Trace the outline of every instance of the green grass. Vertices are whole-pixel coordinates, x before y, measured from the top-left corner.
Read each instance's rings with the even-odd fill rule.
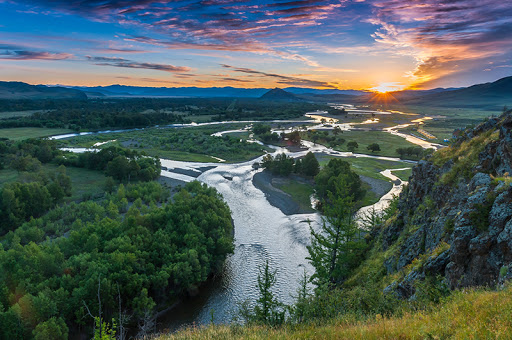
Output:
[[[392,171],[392,175],[393,174],[398,177],[403,181],[408,181],[409,178],[412,174],[412,169],[408,169],[406,170],[398,170]]]
[[[371,190],[371,186],[363,181],[362,186],[365,191],[366,191],[365,195],[361,201],[359,202],[359,206],[363,207],[367,206],[372,205],[379,201],[380,197],[379,197]]]
[[[47,128],[25,127],[20,128],[10,128],[0,129],[0,137],[7,138],[16,141],[32,138],[46,137],[59,134],[64,134],[69,133],[74,131],[68,129],[54,128]]]
[[[13,111],[7,112],[9,111],[0,112],[0,119],[14,118],[19,117],[27,117],[39,112],[46,112],[49,110],[27,110],[23,111]]]
[[[364,154],[392,157],[398,157],[397,148],[402,148],[416,146],[416,145],[409,142],[402,138],[386,132],[378,131],[346,131],[339,135],[344,138],[345,142],[343,145],[335,147],[335,150],[346,152],[349,151],[347,145],[350,141],[354,141],[358,143],[358,148],[353,152]],[[371,153],[367,148],[367,146],[373,143],[379,144],[381,151]]]
[[[352,168],[357,174],[381,180],[390,181],[388,178],[381,175],[380,172],[387,169],[412,167],[414,164],[405,162],[395,161],[382,160],[370,158],[364,158],[346,157],[340,158],[341,157],[323,156],[317,156],[318,159],[321,166],[326,165],[330,159],[335,158],[339,158],[349,163],[350,163]]]
[[[83,168],[67,167],[66,170],[67,174],[71,177],[72,183],[72,196],[65,199],[68,201],[73,201],[80,200],[85,194],[93,196],[104,193],[104,184],[106,180],[107,176],[104,175],[103,172],[91,170]]]
[[[204,162],[206,163],[211,162],[215,163],[220,161],[207,155],[186,152],[180,151],[174,151],[154,149],[143,149],[148,155],[161,158],[174,160],[179,161],[200,162]]]
[[[115,141],[99,146],[103,148],[115,145],[133,149],[139,151],[143,151],[152,156],[182,161],[207,162],[218,162],[215,157],[231,162],[247,161],[262,155],[265,150],[269,151],[271,149],[255,144],[239,143],[239,139],[234,138],[229,141],[222,137],[211,137],[210,135],[216,132],[243,128],[246,124],[220,124],[197,127],[175,129],[171,128],[150,128],[142,130],[103,134],[97,134],[82,136],[77,136],[59,141],[63,147],[84,147],[89,148],[98,142]]]
[[[311,206],[310,196],[314,193],[314,188],[312,184],[302,183],[289,178],[281,179],[278,183],[273,183],[273,186],[289,194],[295,202],[299,205],[301,213],[309,213],[315,211]]]

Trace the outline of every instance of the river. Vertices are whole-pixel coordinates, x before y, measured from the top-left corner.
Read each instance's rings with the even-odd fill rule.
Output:
[[[286,215],[270,204],[263,193],[253,185],[252,179],[257,170],[253,169],[252,164],[262,159],[260,157],[254,160],[237,164],[184,162],[161,159],[162,166],[168,169],[162,171],[162,176],[168,177],[187,182],[196,179],[215,188],[221,193],[231,210],[234,224],[235,251],[226,260],[221,275],[201,287],[197,296],[186,298],[158,319],[158,329],[163,330],[168,329],[172,330],[185,325],[205,325],[213,321],[218,324],[231,322],[237,310],[244,301],[254,302],[258,298],[257,277],[260,268],[268,259],[273,270],[277,270],[277,282],[274,288],[278,297],[283,303],[290,304],[294,302],[294,297],[304,270],[311,276],[313,269],[306,259],[308,254],[306,247],[310,241],[310,223],[313,228],[319,228],[321,221],[319,213],[291,215]],[[402,161],[397,158],[376,156],[335,151],[324,146],[304,141],[305,149],[298,152],[293,152],[274,146],[275,154],[284,152],[293,157],[303,156],[309,151],[326,154],[335,157],[363,157],[394,161]],[[381,174],[394,180],[394,186],[373,208],[380,210],[386,207],[392,196],[400,192],[404,183],[391,173],[391,169],[387,169]],[[430,144],[416,141],[421,147],[433,147]],[[81,153],[88,149],[68,149],[67,150]],[[372,207],[364,207],[359,214],[369,211]],[[73,133],[64,138],[78,135]],[[63,136],[53,136],[57,140]]]

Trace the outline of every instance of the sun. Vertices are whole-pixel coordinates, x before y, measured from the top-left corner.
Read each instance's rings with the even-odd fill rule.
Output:
[[[403,84],[395,82],[384,82],[382,83],[381,83],[377,86],[370,88],[371,91],[379,93],[386,93],[391,92],[398,91],[402,90],[405,86]]]

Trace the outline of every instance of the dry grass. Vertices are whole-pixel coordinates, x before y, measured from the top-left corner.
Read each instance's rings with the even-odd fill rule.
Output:
[[[512,288],[506,288],[501,291],[469,290],[456,292],[447,300],[425,311],[411,312],[399,317],[384,318],[379,315],[368,321],[339,320],[329,325],[318,326],[310,325],[287,326],[275,329],[259,326],[212,326],[204,328],[192,328],[184,330],[172,335],[164,335],[154,338],[154,340],[203,339],[512,339]]]

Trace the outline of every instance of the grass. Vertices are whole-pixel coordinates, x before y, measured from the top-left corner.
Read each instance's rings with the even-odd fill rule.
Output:
[[[314,188],[312,184],[302,183],[289,178],[285,178],[276,183],[272,183],[272,185],[281,190],[289,194],[292,198],[299,206],[302,213],[307,213],[316,211],[311,207],[310,197],[314,192]]]
[[[59,134],[64,134],[69,133],[74,131],[68,129],[54,128],[47,128],[25,127],[20,128],[10,128],[0,129],[0,137],[10,139],[16,141],[32,138],[46,137]]]
[[[412,169],[408,169],[406,170],[398,170],[392,171],[392,175],[393,174],[398,177],[403,181],[408,181],[409,178],[412,174]]]
[[[74,201],[81,200],[85,195],[89,195],[92,197],[104,193],[103,187],[107,177],[101,172],[82,168],[66,167],[66,173],[70,176],[72,183],[72,193],[71,197],[66,197],[64,201]],[[11,169],[0,170],[0,186],[18,180],[23,174]],[[53,164],[44,164],[41,170],[48,172],[54,172],[57,170],[57,166]]]
[[[210,163],[216,163],[220,161],[216,159],[207,155],[200,154],[180,151],[176,151],[153,149],[143,149],[148,155],[161,158],[174,160],[178,161],[201,162]]]
[[[211,137],[210,134],[220,131],[241,129],[246,124],[219,124],[188,128],[150,128],[142,130],[103,134],[97,134],[73,137],[59,141],[63,147],[84,147],[89,148],[99,142],[113,141],[101,146],[101,148],[115,145],[142,151],[152,156],[182,161],[207,162],[219,162],[215,157],[231,162],[247,161],[262,155],[267,148],[256,144],[240,143],[236,137],[228,141],[222,137]]]
[[[27,117],[32,115],[35,113],[43,112],[47,112],[49,110],[27,110],[23,111],[8,111],[0,112],[0,119],[4,119],[20,117]]]
[[[345,131],[338,135],[345,139],[345,144],[335,147],[335,150],[345,152],[349,151],[347,145],[349,142],[354,141],[358,143],[358,148],[353,152],[364,154],[392,157],[398,157],[399,155],[396,151],[397,148],[403,148],[417,146],[398,136],[393,135],[389,133],[380,131]],[[379,144],[381,151],[371,153],[367,148],[367,146],[374,143]]]
[[[390,181],[388,178],[380,174],[380,172],[387,169],[412,167],[414,164],[405,162],[384,160],[369,158],[365,158],[345,157],[341,159],[350,163],[352,168],[357,174],[381,180]],[[320,164],[322,166],[326,165],[330,159],[340,157],[322,156],[317,156]]]
[[[355,339],[510,339],[512,331],[512,289],[508,287],[500,291],[491,291],[482,289],[458,291],[440,303],[415,312],[406,312],[403,316],[385,317],[380,315],[364,320],[353,318],[334,320],[326,324],[318,325],[310,324],[288,325],[277,328],[273,328],[262,326],[242,326],[228,325],[210,326],[203,328],[193,327],[168,335],[155,336],[154,340],[209,339]]]

